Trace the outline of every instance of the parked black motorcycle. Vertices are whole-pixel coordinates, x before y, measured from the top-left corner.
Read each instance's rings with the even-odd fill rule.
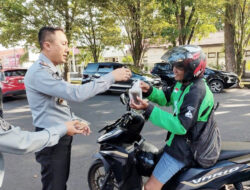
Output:
[[[90,190],[141,190],[143,185],[143,176],[150,176],[163,151],[159,150],[154,146],[146,142],[144,138],[140,134],[145,122],[143,116],[130,109],[128,97],[124,94],[121,94],[121,102],[127,106],[127,112],[113,124],[106,126],[98,132],[104,132],[104,134],[99,137],[97,141],[100,145],[100,151],[94,155],[95,159],[88,172],[88,182]],[[173,177],[170,181],[166,183],[162,189],[175,190],[208,189],[212,190],[219,189],[223,190],[227,184],[233,184],[236,190],[243,190],[242,182],[250,180],[250,142],[223,142],[221,154],[217,164],[210,168],[184,168]]]

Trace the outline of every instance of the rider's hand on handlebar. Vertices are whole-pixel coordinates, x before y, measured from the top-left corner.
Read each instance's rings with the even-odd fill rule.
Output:
[[[147,93],[150,88],[150,85],[142,81],[140,82],[140,86],[142,90],[142,92]]]
[[[133,100],[131,100],[130,105],[131,108],[138,110],[146,110],[149,104],[148,101],[144,100],[139,97],[137,97],[137,99],[139,103],[140,104],[136,104]]]

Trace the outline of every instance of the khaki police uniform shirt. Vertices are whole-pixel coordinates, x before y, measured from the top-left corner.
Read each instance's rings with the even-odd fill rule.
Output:
[[[25,84],[27,97],[30,107],[32,114],[33,119],[33,123],[35,127],[43,128],[47,128],[60,125],[65,122],[74,119],[74,116],[69,107],[67,101],[81,102],[85,100],[109,89],[114,82],[114,78],[112,73],[103,76],[91,82],[81,85],[70,84],[62,79],[59,75],[59,71],[54,65],[45,55],[41,53],[38,60],[29,68],[25,76]]]

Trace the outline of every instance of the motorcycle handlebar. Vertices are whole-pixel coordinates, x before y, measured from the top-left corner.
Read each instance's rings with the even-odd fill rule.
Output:
[[[120,118],[110,125],[107,125],[98,131],[98,133],[99,133],[106,130],[106,131],[111,129],[112,128],[118,126],[116,125],[120,125],[123,129],[126,129],[126,125],[127,126],[129,122],[133,120],[133,115],[132,111],[130,111],[126,113]]]
[[[122,116],[122,117],[115,121],[116,122],[110,125],[108,125],[98,131],[98,133],[99,133],[105,130],[108,130],[120,124],[122,124],[121,127],[125,127],[128,123],[128,122],[132,120],[133,118],[131,114],[131,112],[127,112],[127,113]]]

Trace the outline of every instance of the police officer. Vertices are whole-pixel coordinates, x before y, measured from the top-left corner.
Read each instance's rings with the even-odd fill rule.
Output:
[[[59,126],[51,127],[39,132],[35,132],[21,131],[20,127],[16,127],[10,124],[0,117],[0,188],[2,185],[4,174],[4,162],[2,153],[21,154],[25,154],[33,151],[37,151],[42,149],[45,147],[52,146],[58,143],[59,139],[67,133],[69,135],[80,134],[84,132],[83,129],[77,129],[77,126],[80,122],[76,120],[63,123]]]
[[[68,120],[73,120],[75,117],[67,103],[67,101],[73,101],[80,102],[85,100],[107,90],[116,81],[127,81],[131,76],[131,70],[124,68],[120,68],[91,82],[81,85],[74,85],[67,82],[62,79],[56,66],[66,62],[69,49],[68,48],[68,41],[62,29],[50,27],[44,27],[40,29],[38,36],[41,49],[41,53],[38,60],[30,67],[25,76],[25,84],[28,101],[32,112],[33,122],[37,131],[42,130],[51,126],[60,124]],[[50,148],[46,148],[37,153],[36,154],[36,159],[41,165],[41,172],[42,176],[43,190],[67,190],[66,183],[68,179],[70,168],[71,147],[72,137],[66,135],[60,139],[58,144]]]

